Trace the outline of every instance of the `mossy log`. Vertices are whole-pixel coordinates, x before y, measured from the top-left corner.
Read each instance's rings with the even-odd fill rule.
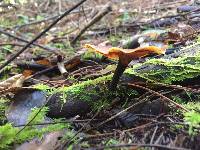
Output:
[[[75,116],[78,115],[82,116],[91,111],[95,111],[99,110],[103,107],[106,107],[110,105],[113,99],[114,100],[116,97],[121,98],[127,98],[132,97],[132,98],[137,94],[135,90],[129,89],[128,90],[125,86],[118,88],[116,92],[111,92],[108,87],[112,78],[112,74],[110,75],[105,76],[92,80],[84,81],[79,84],[76,84],[69,87],[65,87],[58,89],[55,90],[55,94],[51,97],[47,105],[50,109],[49,114],[50,117],[63,117],[70,118]]]
[[[130,68],[126,70],[126,75],[130,76],[130,77],[134,78],[134,76],[140,77],[150,82],[156,82],[168,84],[185,84],[198,81],[200,73],[200,53],[199,55],[200,48],[200,44],[196,42],[196,44],[183,48],[178,51],[168,55],[163,56],[159,58],[150,59],[146,59],[143,63],[139,63],[138,61],[132,62]]]
[[[92,80],[84,81],[79,84],[74,85],[67,87],[61,88],[57,90],[57,94],[51,99],[48,105],[51,111],[50,111],[49,115],[53,117],[66,117],[68,118],[77,115],[82,115],[87,113],[93,110],[99,110],[102,106],[106,106],[116,97],[127,97],[131,95],[135,95],[135,91],[130,89],[129,92],[128,88],[124,89],[120,86],[120,83],[117,91],[113,93],[108,89],[109,84],[112,78],[112,74],[105,76]],[[130,82],[134,81],[141,82],[139,81],[148,82],[156,82],[168,84],[176,83],[180,84],[183,83],[189,79],[196,81],[195,79],[199,78],[200,72],[200,57],[199,53],[200,45],[195,43],[194,45],[184,48],[172,54],[164,56],[161,58],[157,58],[149,59],[142,63],[136,63],[128,69],[126,71],[121,79],[121,82]]]

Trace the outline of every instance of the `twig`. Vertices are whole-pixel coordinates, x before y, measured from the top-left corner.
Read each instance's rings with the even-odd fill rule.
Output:
[[[156,126],[151,139],[150,142],[150,144],[153,144],[154,139],[158,128],[158,126]]]
[[[74,38],[72,42],[71,43],[73,47],[74,43],[75,45],[77,41],[86,30],[97,22],[103,17],[111,11],[112,11],[112,9],[110,5],[107,5],[104,9],[97,14],[85,27],[81,29],[77,36]]]
[[[87,127],[90,123],[90,122],[94,120],[94,118],[98,115],[101,110],[102,109],[99,109],[90,120],[77,131],[76,134],[67,141],[64,142],[61,149],[62,149],[71,143],[74,138],[81,132],[83,131],[85,127]],[[87,129],[87,131],[88,131],[88,130]]]
[[[21,25],[17,25],[12,28],[19,28],[17,29],[22,28],[26,26],[34,25],[39,24],[43,22],[45,22],[56,19],[57,18],[61,15],[59,13],[58,15],[50,16],[52,17],[47,17],[41,20],[35,21],[33,21],[29,23]],[[70,12],[72,13],[78,13],[81,11],[79,10],[75,11]],[[88,12],[90,9],[87,9]]]
[[[199,89],[195,89],[188,87],[184,87],[180,85],[168,85],[163,83],[159,83],[155,82],[157,83],[148,83],[151,84],[161,86],[172,88],[180,90],[190,91],[196,93],[200,93],[200,90]]]
[[[0,46],[4,46],[8,45],[13,46],[24,47],[24,45],[23,44],[15,43],[0,43]]]
[[[130,106],[116,114],[104,121],[98,125],[90,129],[90,130],[95,129],[110,121],[114,119],[123,113],[139,105],[148,101],[149,100],[145,99],[143,100],[142,100]],[[143,95],[141,96],[137,99],[141,99],[142,96],[143,98]],[[146,94],[147,93],[143,94],[146,95]]]
[[[33,117],[34,118],[30,118],[32,119],[21,129],[16,133],[16,136],[20,134],[28,125],[29,127],[31,123],[37,116],[47,104],[53,95],[51,95],[51,97],[50,95],[46,101],[38,111]]]
[[[190,124],[179,122],[159,122],[151,121],[153,122],[149,122],[140,126],[139,126],[132,128],[121,131],[124,132],[132,132],[136,130],[137,130],[141,129],[140,130],[145,128],[150,127],[161,125],[172,125],[170,124],[175,125],[177,124],[178,125],[188,126]],[[113,132],[108,132],[110,133],[99,134],[86,136],[84,139],[84,140],[87,139],[92,139],[96,138],[107,137],[115,135],[115,133]]]
[[[0,7],[5,8],[12,7],[16,9],[17,9],[17,6],[14,5],[10,3],[6,4],[0,4]]]
[[[143,26],[152,24],[152,23],[164,18],[172,18],[179,17],[179,16],[183,17],[192,13],[200,10],[200,8],[184,13],[182,13],[174,15],[168,15],[160,17],[157,18],[146,22],[136,22],[128,24],[125,24],[117,26],[112,26],[108,29],[106,28],[103,30],[108,30],[107,34],[108,33],[109,33],[114,30],[115,32],[115,30],[119,30],[121,28],[132,28],[136,27],[139,28],[143,28]]]
[[[142,100],[144,101],[140,101],[130,106],[116,114],[104,121],[98,125],[90,129],[90,130],[95,129],[110,121],[114,119],[123,113],[135,107],[140,104],[147,102],[147,100]]]
[[[117,149],[131,147],[134,149],[137,149],[143,147],[153,147],[161,149],[176,150],[189,150],[191,149],[187,149],[180,147],[181,148],[177,147],[174,147],[170,146],[170,147],[168,146],[156,144],[144,144],[135,143],[131,144],[122,144],[114,145],[106,146],[102,146],[91,148],[87,148],[84,150],[95,150],[110,149]]]
[[[80,56],[76,56],[71,59],[65,62],[64,61],[65,67],[67,70],[68,70],[72,68],[80,63]],[[37,72],[28,78],[33,78],[34,77],[48,72],[53,71],[58,69],[58,66],[56,65],[54,66],[53,66],[49,68],[45,69],[41,71]]]
[[[4,67],[5,67],[10,63],[22,53],[32,44],[42,36],[48,31],[63,18],[67,15],[73,10],[79,6],[87,0],[82,0],[74,6],[70,8],[70,9],[65,12],[52,23],[44,30],[39,34],[32,40],[27,44],[24,46],[26,47],[24,47],[14,55],[3,64],[0,66],[0,72],[2,71]]]
[[[167,97],[157,92],[142,86],[134,84],[128,83],[129,86],[132,86],[140,88],[150,92],[151,93],[152,93],[159,96],[163,98],[163,100],[167,101],[173,104],[178,108],[184,109],[183,110],[188,112],[189,110],[184,107],[181,105],[173,101]]]
[[[16,127],[31,126],[35,126],[48,125],[53,124],[68,123],[85,123],[91,120],[92,119],[79,120],[75,120],[71,119],[73,120],[69,119],[71,120],[67,120],[55,122],[47,122],[32,124],[22,124],[14,126]],[[93,119],[93,121],[100,121],[97,119]]]
[[[16,36],[12,34],[1,29],[0,28],[0,33],[1,33],[8,36],[23,42],[28,43],[29,43],[29,41],[22,38],[23,37]],[[51,52],[55,54],[59,54],[60,53],[56,52],[56,49],[53,49],[46,46],[41,45],[36,43],[32,43],[32,45],[36,46],[43,49]]]

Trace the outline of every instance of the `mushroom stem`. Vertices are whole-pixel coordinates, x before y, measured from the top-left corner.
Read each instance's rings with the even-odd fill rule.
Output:
[[[125,70],[127,66],[128,65],[123,65],[120,60],[119,60],[118,64],[113,76],[109,89],[112,91],[115,91],[118,83],[121,76]]]

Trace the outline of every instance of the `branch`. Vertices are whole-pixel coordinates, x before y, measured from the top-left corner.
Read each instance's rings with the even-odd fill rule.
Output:
[[[67,15],[73,10],[79,6],[87,0],[83,0],[81,1],[74,6],[70,8],[70,9],[65,12],[52,23],[44,30],[39,34],[32,40],[28,43],[24,46],[26,47],[24,47],[14,55],[3,64],[0,67],[0,71],[1,73],[4,68],[5,67],[9,64],[22,53],[32,44],[36,41],[47,32],[56,24],[63,18]]]
[[[128,148],[138,149],[142,147],[148,147],[161,149],[172,150],[190,150],[185,148],[179,147],[175,147],[163,145],[155,144],[145,144],[137,143],[133,143],[131,144],[121,144],[115,145],[105,146],[101,146],[93,148],[85,148],[88,150],[92,150],[96,149],[94,150],[109,149],[118,149],[123,148],[121,149],[126,148],[130,147]]]
[[[29,41],[24,39],[23,38],[12,34],[1,29],[0,28],[0,33],[1,33],[8,36],[23,42],[28,43],[29,43]],[[55,49],[53,49],[49,47],[41,45],[36,43],[32,43],[32,45],[36,46],[43,49],[51,52],[57,55],[59,55],[59,53],[55,51],[58,51]]]
[[[17,25],[12,28],[17,28],[17,29],[32,25],[41,24],[39,23],[45,22],[56,19],[57,18],[61,15],[59,13],[58,15],[50,16],[52,17],[47,17],[41,20],[29,22],[29,23],[21,25]],[[78,13],[82,12],[79,10],[75,10],[77,11],[73,11],[70,13]],[[87,9],[88,12],[90,9]]]
[[[76,44],[77,41],[85,31],[97,22],[107,14],[111,11],[112,11],[112,9],[110,5],[107,5],[104,9],[97,14],[85,27],[81,29],[77,36],[75,37],[71,43],[72,45]]]

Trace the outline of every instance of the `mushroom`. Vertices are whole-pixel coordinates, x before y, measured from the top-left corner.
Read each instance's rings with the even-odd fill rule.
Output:
[[[125,49],[114,47],[109,48],[104,46],[105,47],[98,47],[93,45],[87,44],[84,47],[88,49],[92,50],[101,54],[111,59],[119,59],[118,64],[113,76],[109,89],[112,91],[115,91],[120,78],[123,73],[128,65],[132,60],[140,58],[146,56],[150,54],[164,54],[166,49],[166,46],[159,48],[161,47],[153,46],[148,46],[140,47],[133,49]]]

